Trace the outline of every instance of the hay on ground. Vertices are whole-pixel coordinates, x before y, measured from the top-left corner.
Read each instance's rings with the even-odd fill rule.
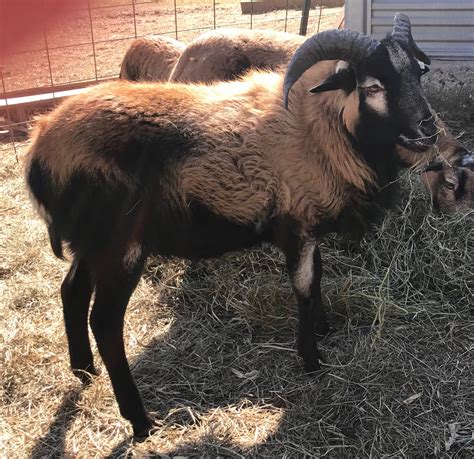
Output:
[[[295,304],[281,254],[271,247],[228,255],[220,259],[193,263],[176,260],[151,259],[130,304],[126,319],[126,339],[132,370],[147,406],[158,414],[159,432],[141,445],[130,442],[131,427],[119,415],[107,375],[101,375],[86,389],[70,374],[58,288],[68,266],[52,257],[44,226],[33,213],[24,192],[21,171],[8,144],[0,149],[1,177],[0,207],[3,217],[0,244],[0,310],[1,350],[0,450],[8,457],[137,455],[252,456],[263,457],[300,456],[363,457],[432,455],[466,457],[472,454],[474,418],[473,414],[472,333],[469,310],[473,302],[473,212],[450,217],[431,215],[428,200],[414,172],[402,175],[403,195],[397,208],[357,247],[335,238],[328,238],[322,247],[324,268],[323,292],[335,331],[319,344],[328,361],[321,376],[305,376],[294,349]]]

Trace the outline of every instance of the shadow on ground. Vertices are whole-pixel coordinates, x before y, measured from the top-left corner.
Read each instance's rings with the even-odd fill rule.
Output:
[[[81,397],[82,389],[76,388],[70,390],[64,394],[62,402],[54,414],[54,419],[46,434],[37,441],[31,453],[31,457],[35,458],[46,457],[61,457],[65,451],[65,436],[69,428],[73,422],[78,412],[77,403]]]
[[[467,312],[424,313],[387,319],[380,337],[368,321],[339,321],[337,331],[320,342],[329,364],[318,376],[305,375],[293,349],[294,333],[291,326],[276,331],[252,326],[220,305],[190,307],[186,295],[196,290],[201,278],[191,270],[184,278],[180,295],[174,294],[176,320],[167,333],[150,342],[132,364],[132,370],[148,409],[155,412],[158,420],[158,432],[144,443],[133,443],[131,438],[124,439],[109,452],[108,457],[131,457],[136,454],[151,457],[175,456],[210,457],[255,456],[259,457],[304,456],[356,457],[404,454],[410,456],[443,453],[449,444],[450,454],[462,451],[470,444],[468,409],[471,379],[466,351],[469,321]],[[33,457],[64,455],[64,436],[75,415],[75,404],[81,394],[78,390],[66,394],[47,433],[34,448]]]

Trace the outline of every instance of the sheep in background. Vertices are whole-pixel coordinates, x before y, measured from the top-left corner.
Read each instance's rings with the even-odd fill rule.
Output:
[[[121,65],[120,78],[132,81],[167,81],[169,78],[175,65],[185,48],[185,44],[169,37],[157,35],[150,35],[150,36],[139,38],[132,42],[126,53]]]
[[[132,423],[135,436],[143,437],[153,432],[153,419],[146,411],[128,365],[123,338],[124,314],[149,254],[190,258],[211,257],[268,241],[283,250],[298,302],[297,348],[308,373],[321,368],[316,333],[325,333],[328,327],[321,297],[322,262],[318,243],[330,232],[362,233],[393,202],[399,163],[395,150],[397,142],[421,153],[434,144],[438,129],[420,85],[420,68],[415,58],[427,59],[413,44],[408,17],[397,14],[392,35],[381,41],[347,30],[325,31],[310,38],[297,49],[284,76],[274,72],[254,72],[240,81],[216,84],[212,86],[115,82],[98,85],[77,96],[70,97],[37,124],[26,160],[26,178],[32,199],[47,226],[53,253],[62,258],[62,245],[66,242],[73,254],[72,265],[60,288],[72,370],[85,381],[96,372],[86,326],[92,292],[96,291],[90,318],[98,349],[108,371],[121,414]],[[349,62],[356,72],[336,72],[339,58]]]
[[[452,214],[474,208],[474,153],[470,152],[462,143],[451,134],[442,121],[438,117],[437,124],[440,129],[437,141],[433,148],[429,149],[426,155],[417,155],[401,146],[397,146],[397,151],[402,161],[402,166],[421,169],[421,179],[425,187],[429,191],[434,209],[446,214]]]
[[[227,29],[218,29],[203,34],[190,42],[180,57],[170,77],[170,81],[183,82],[208,82],[233,80],[245,73],[250,69],[265,69],[274,70],[281,67],[285,67],[298,47],[305,41],[306,37],[289,33],[264,30]]]
[[[458,151],[459,141],[451,142],[451,146],[453,154],[450,158],[446,158],[444,154],[428,165],[423,171],[422,178],[425,187],[430,190],[434,208],[444,213],[452,214],[459,210],[474,209],[474,153],[468,151],[464,149]]]
[[[203,34],[190,43],[180,57],[169,80],[193,83],[231,80],[237,78],[251,68],[260,68],[283,69],[288,63],[294,51],[304,39],[300,36],[281,32],[238,29],[220,29]],[[414,167],[419,163],[430,161],[435,155],[437,159],[428,165],[422,173],[422,181],[432,197],[435,209],[445,213],[451,213],[468,208],[474,208],[474,178],[472,170],[474,166],[472,155],[461,142],[454,138],[444,124],[439,120],[441,130],[437,144],[422,157],[398,145],[397,150],[405,167]],[[422,62],[422,70],[425,72],[429,70]],[[339,65],[344,68],[345,64],[342,60]]]

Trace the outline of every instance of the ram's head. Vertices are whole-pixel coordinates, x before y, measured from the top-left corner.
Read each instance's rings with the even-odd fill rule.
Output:
[[[435,143],[438,131],[433,114],[421,88],[420,78],[428,69],[429,59],[418,47],[412,38],[410,22],[406,15],[396,13],[392,33],[381,41],[356,32],[345,30],[333,30],[322,32],[308,39],[295,53],[288,67],[284,84],[284,104],[288,107],[288,96],[291,88],[304,72],[319,61],[328,60],[342,60],[348,64],[336,66],[336,72],[309,90],[314,93],[318,93],[340,89],[349,92],[357,92],[359,103],[359,127],[365,141],[370,141],[370,135],[379,143],[384,137],[390,142],[394,140],[412,151],[424,151]]]

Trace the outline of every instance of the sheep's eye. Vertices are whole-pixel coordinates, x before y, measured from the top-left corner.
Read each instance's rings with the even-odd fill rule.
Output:
[[[363,91],[367,94],[369,95],[374,94],[385,90],[384,89],[382,86],[375,84],[368,86],[363,88]]]

